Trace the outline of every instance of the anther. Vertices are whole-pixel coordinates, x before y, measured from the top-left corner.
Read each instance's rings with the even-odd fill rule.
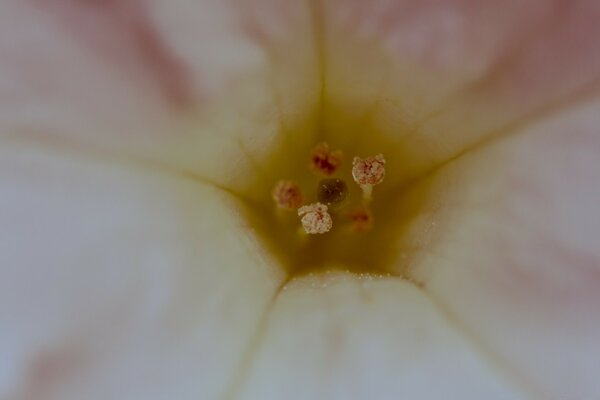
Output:
[[[369,157],[362,159],[358,157],[354,157],[353,162],[352,175],[356,183],[360,185],[363,191],[363,196],[364,200],[369,201],[371,200],[372,191],[372,187],[382,182],[385,176],[385,160],[382,154],[379,154],[373,157]]]
[[[311,159],[310,168],[317,173],[327,176],[332,175],[342,163],[343,155],[342,151],[340,150],[331,151],[328,144],[326,142],[322,142],[314,147],[311,153]]]
[[[327,205],[335,207],[343,203],[347,196],[348,192],[347,185],[343,180],[335,178],[327,178],[329,179],[324,179],[319,182],[317,190],[317,197],[318,201]]]
[[[352,222],[352,227],[353,231],[358,232],[364,232],[368,231],[372,228],[373,224],[373,217],[370,211],[366,208],[358,208],[348,212],[348,217]]]
[[[291,210],[299,208],[303,203],[303,198],[301,190],[298,184],[292,181],[286,180],[280,180],[275,186],[272,192],[272,196],[276,204],[279,208],[287,210]]]
[[[322,234],[327,232],[332,228],[333,222],[326,205],[319,203],[310,204],[310,205],[299,207],[298,214],[301,218],[302,225],[306,233],[311,234]]]

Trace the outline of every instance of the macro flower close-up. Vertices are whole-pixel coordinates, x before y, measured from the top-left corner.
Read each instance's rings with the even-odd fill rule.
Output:
[[[600,400],[600,0],[0,0],[0,400],[256,400],[305,399]]]

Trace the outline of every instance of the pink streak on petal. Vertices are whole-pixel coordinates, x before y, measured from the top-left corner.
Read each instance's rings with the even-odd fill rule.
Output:
[[[534,33],[524,40],[513,43],[512,52],[506,55],[488,74],[488,78],[479,84],[477,90],[516,100],[525,105],[538,101],[540,96],[558,97],[567,95],[578,88],[591,82],[596,82],[600,77],[600,47],[598,41],[600,14],[600,2],[584,1],[560,1],[548,2],[551,11],[539,22]]]
[[[447,75],[449,80],[461,76],[462,84],[457,89],[473,91],[493,97],[502,97],[532,105],[562,96],[578,86],[597,79],[600,74],[600,47],[597,40],[600,29],[600,3],[592,0],[509,0],[500,2],[489,0],[402,0],[398,1],[380,0],[366,2],[355,0],[334,0],[325,4],[329,29],[345,31],[346,42],[369,40],[399,63],[410,64],[429,72]]]
[[[191,92],[188,80],[188,73],[185,67],[171,52],[147,18],[146,9],[140,0],[89,0],[84,2],[73,0],[32,0],[37,7],[58,19],[65,29],[71,31],[75,37],[117,65],[136,69],[148,79],[148,85],[156,86],[171,106],[184,107],[196,103],[200,94]]]

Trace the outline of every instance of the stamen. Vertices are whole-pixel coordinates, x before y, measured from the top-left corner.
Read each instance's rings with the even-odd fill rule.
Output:
[[[318,201],[327,205],[335,207],[343,203],[347,196],[348,192],[346,183],[343,180],[335,178],[330,178],[321,180],[318,185],[317,194]]]
[[[314,147],[311,154],[311,159],[310,168],[316,173],[328,176],[332,175],[338,168],[341,165],[343,157],[343,152],[340,150],[331,151],[328,144],[326,142],[322,142]]]
[[[272,192],[272,196],[277,206],[278,207],[285,210],[291,210],[299,208],[303,203],[303,198],[301,190],[298,184],[293,181],[287,180],[280,180],[275,186]]]
[[[306,233],[311,234],[322,234],[327,232],[332,228],[333,222],[326,205],[319,203],[314,203],[314,204],[303,206],[298,210],[298,214],[301,218],[302,225]]]
[[[348,212],[348,217],[352,222],[352,227],[353,231],[358,232],[364,232],[368,231],[372,228],[373,224],[373,217],[371,213],[368,209],[364,208],[358,208]]]
[[[375,185],[381,183],[385,176],[385,160],[382,154],[378,154],[377,156],[363,159],[354,156],[352,173],[354,180],[360,185],[366,185],[364,184]]]
[[[358,157],[354,157],[353,162],[352,175],[356,183],[358,183],[363,191],[363,199],[366,201],[370,201],[372,197],[372,187],[382,182],[385,176],[385,160],[382,154],[379,154],[373,157],[369,157],[362,159]]]

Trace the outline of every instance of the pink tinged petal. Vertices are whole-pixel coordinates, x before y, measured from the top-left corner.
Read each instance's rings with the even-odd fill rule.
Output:
[[[148,86],[154,87],[164,98],[168,105],[184,107],[198,100],[198,93],[192,93],[188,85],[186,69],[165,45],[158,33],[149,21],[143,0],[95,0],[84,2],[73,0],[29,0],[41,10],[60,23],[66,31],[105,60],[113,63],[120,67],[133,78],[136,72],[143,74]]]
[[[145,171],[131,166],[115,165],[64,152],[58,154],[33,146],[5,145],[0,151],[0,222],[3,227],[0,236],[0,399],[98,399],[117,398],[140,399],[182,399],[215,398],[223,392],[244,348],[257,327],[259,317],[283,278],[268,256],[260,251],[243,219],[233,211],[237,201],[210,186]]]
[[[218,182],[226,181],[228,186],[238,188],[247,182],[247,172],[263,168],[262,160],[276,148],[280,148],[282,153],[311,145],[315,129],[313,119],[319,95],[319,76],[310,11],[305,2],[284,2],[264,0],[221,2],[176,0],[168,2],[150,2],[148,12],[156,28],[177,57],[183,61],[194,77],[201,79],[209,100],[198,114],[189,116],[178,128],[180,134],[170,146],[169,163],[173,160],[189,169]]]
[[[419,289],[400,279],[360,277],[341,274],[304,278],[293,282],[281,292],[264,326],[261,339],[255,346],[252,359],[240,373],[238,393],[242,399],[365,399],[369,398],[386,399],[412,398],[427,399],[452,398],[476,399],[480,398],[493,399],[521,398],[523,394],[469,343],[454,326]]]
[[[140,42],[151,45],[151,41],[140,39],[128,21],[122,21],[118,7],[108,7],[108,3],[99,4],[62,1],[35,2],[29,1],[7,1],[0,5],[0,92],[2,135],[25,131],[41,131],[50,136],[66,137],[87,143],[101,140],[93,136],[102,136],[104,141],[115,141],[126,136],[134,135],[148,137],[148,129],[165,118],[165,85],[153,69],[156,62],[151,62],[141,49]]]
[[[245,184],[256,163],[272,146],[280,146],[285,140],[291,149],[312,138],[301,134],[312,129],[307,118],[314,110],[319,90],[310,16],[305,5],[272,7],[268,1],[254,5],[269,12],[258,12],[252,7],[210,1],[181,3],[150,1],[77,2],[72,0],[13,1],[0,4],[0,133],[3,138],[54,143],[111,157],[135,159],[139,163],[181,171],[232,187]]]
[[[600,140],[597,129],[600,124],[600,102],[596,101],[524,129],[520,134],[502,140],[451,164],[432,179],[434,187],[441,189],[439,203],[445,212],[430,210],[440,229],[437,237],[414,263],[416,276],[424,282],[426,289],[475,335],[492,350],[544,399],[590,399],[600,397],[600,387],[597,377],[600,370],[600,322],[597,317],[600,300],[600,249],[598,245],[600,190]]]
[[[255,0],[251,2],[235,1],[223,2],[207,0],[191,2],[183,0],[167,1],[148,1],[146,5],[153,24],[177,57],[185,62],[197,81],[195,86],[201,85],[201,90],[219,94],[226,87],[248,74],[264,68],[267,54],[274,52],[299,37],[309,39],[311,25],[305,4],[301,2],[287,4],[269,0]],[[301,47],[287,53],[306,53],[306,47]],[[303,44],[301,39],[296,44]]]
[[[323,40],[327,56],[327,73],[326,78],[329,101],[326,106],[329,111],[345,117],[328,120],[328,129],[347,131],[356,126],[368,126],[396,145],[406,148],[406,179],[419,174],[477,144],[522,122],[542,118],[570,102],[598,92],[600,79],[600,47],[595,39],[599,33],[600,4],[594,0],[562,1],[537,0],[504,2],[463,0],[441,1],[381,1],[369,2],[338,0],[323,5],[326,32]],[[369,146],[366,138],[357,142],[362,146]]]

